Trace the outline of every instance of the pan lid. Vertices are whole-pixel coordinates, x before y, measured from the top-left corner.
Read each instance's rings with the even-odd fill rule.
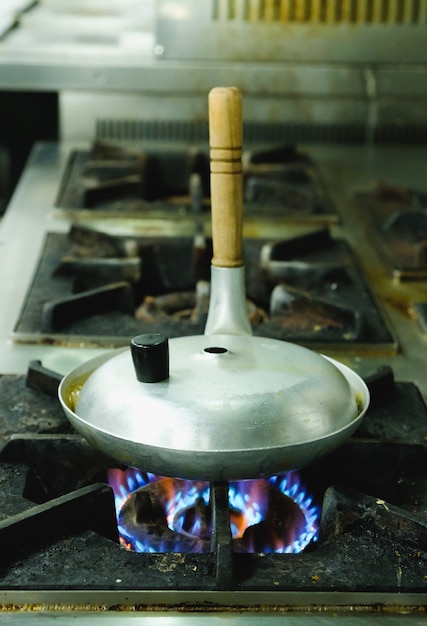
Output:
[[[321,438],[346,426],[359,415],[357,395],[344,375],[330,360],[307,349],[282,341],[257,337],[225,335],[204,335],[171,339],[169,343],[169,376],[157,382],[142,382],[137,378],[130,349],[115,355],[94,371],[85,383],[78,397],[75,412],[94,428],[134,442],[170,450],[215,452],[282,447]]]

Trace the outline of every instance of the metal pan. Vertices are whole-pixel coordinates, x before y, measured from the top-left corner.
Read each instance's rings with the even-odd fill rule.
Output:
[[[358,427],[368,407],[369,393],[363,379],[339,362],[290,343],[252,336],[246,308],[242,254],[242,176],[241,153],[242,138],[241,93],[235,88],[215,88],[209,95],[213,248],[210,309],[204,335],[170,339],[154,334],[133,338],[130,348],[92,359],[64,376],[59,389],[60,402],[69,420],[93,445],[121,463],[163,475],[193,479],[234,480],[268,476],[303,466],[340,445]]]

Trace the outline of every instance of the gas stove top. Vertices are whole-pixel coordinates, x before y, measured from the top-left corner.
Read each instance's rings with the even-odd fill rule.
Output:
[[[142,211],[119,213],[114,209],[60,206],[69,182],[68,172],[78,154],[91,155],[90,145],[37,145],[1,225],[2,250],[7,260],[0,269],[3,307],[0,312],[3,349],[0,354],[0,372],[24,373],[30,358],[39,357],[47,367],[62,372],[107,348],[123,344],[128,336],[148,323],[149,318],[166,325],[173,335],[198,333],[203,326],[203,314],[194,322],[197,278],[203,281],[208,275],[210,224],[208,197],[202,202],[199,213],[192,212],[191,196],[173,197],[172,208],[161,203]],[[366,217],[366,205],[360,203],[360,192],[372,197],[380,181],[390,181],[402,190],[422,189],[422,148],[315,147],[292,149],[315,173],[327,206],[334,210],[314,220],[303,215],[297,220],[294,209],[283,215],[253,209],[245,215],[244,238],[249,266],[247,273],[255,286],[250,290],[256,316],[253,331],[303,343],[333,356],[341,356],[354,370],[371,372],[372,368],[391,363],[398,379],[417,383],[424,395],[427,391],[422,371],[427,361],[424,348],[426,285],[422,275],[400,281],[386,261],[382,250],[377,244],[378,233]],[[105,288],[105,267],[113,268],[106,285],[117,284],[109,301],[109,321],[104,328],[88,323],[93,303],[91,291]],[[82,313],[71,329],[58,324],[67,306]],[[150,283],[154,271],[164,284],[141,289],[144,260]],[[202,264],[194,265],[195,242],[201,237],[206,247]],[[302,323],[299,312],[310,302],[316,306],[311,318]],[[190,261],[191,267],[184,273],[174,271],[174,259],[179,257],[181,266]],[[175,154],[188,165],[187,151],[175,150]],[[98,249],[111,243],[117,247],[107,254]],[[172,252],[170,258],[158,247],[159,242]],[[139,320],[130,312],[141,306]],[[90,249],[87,258],[80,254],[82,248]],[[259,281],[267,275],[268,289]],[[167,283],[173,303],[165,295]],[[126,308],[118,315],[117,307]],[[124,298],[122,306],[116,296]]]
[[[210,486],[209,517],[220,543],[203,553],[138,553],[124,549],[118,533],[114,498],[107,479],[115,464],[95,451],[77,435],[63,417],[55,394],[60,376],[89,357],[126,343],[133,333],[160,325],[172,336],[200,333],[204,327],[203,306],[198,311],[197,285],[206,283],[210,243],[208,194],[197,201],[183,188],[147,207],[118,208],[117,189],[140,190],[144,177],[119,179],[110,206],[105,205],[108,194],[103,176],[86,176],[85,202],[76,207],[83,190],[67,183],[69,170],[87,166],[90,145],[37,145],[0,227],[1,247],[6,262],[0,263],[1,317],[0,383],[2,387],[0,472],[4,495],[0,525],[7,562],[1,573],[0,590],[4,605],[64,606],[94,608],[156,609],[251,610],[262,604],[264,612],[325,606],[343,611],[355,606],[407,607],[414,620],[413,607],[425,606],[426,460],[426,384],[427,348],[422,316],[427,300],[424,274],[395,272],[385,249],[379,246],[377,212],[402,210],[402,195],[396,199],[396,189],[421,190],[423,178],[422,148],[312,147],[296,152],[309,154],[310,170],[320,182],[324,210],[313,216],[280,213],[274,202],[266,208],[264,179],[249,187],[249,201],[262,198],[262,210],[253,204],[245,215],[244,240],[251,304],[259,317],[253,319],[254,333],[303,343],[345,362],[367,380],[372,392],[373,403],[362,426],[337,452],[301,471],[298,477],[319,513],[319,534],[298,554],[235,552],[223,522],[228,490],[222,485]],[[285,282],[293,307],[272,311],[271,293]],[[163,288],[140,290],[145,265],[163,277]],[[93,292],[101,291],[102,308],[113,302],[104,328]],[[188,274],[176,273],[169,258],[193,262]],[[192,261],[199,234],[205,245],[202,265]],[[302,325],[300,312],[309,301],[316,303],[315,313]],[[378,194],[378,183],[391,182],[395,188],[392,197]],[[104,266],[113,266],[117,281],[104,283]],[[400,217],[386,218],[394,236]],[[417,261],[423,263],[423,245],[415,242]],[[171,315],[170,297],[182,299]],[[98,249],[112,245],[114,253],[100,254]],[[379,569],[365,567],[373,555]],[[375,205],[371,219],[365,219],[367,208]],[[303,281],[294,284],[302,266]],[[68,306],[80,315],[70,319]],[[171,257],[164,256],[164,249],[172,249]],[[422,210],[422,192],[416,194]]]
[[[317,509],[318,531],[303,552],[285,554],[240,550],[230,539],[227,490],[222,484],[211,484],[210,506],[215,530],[211,551],[166,551],[159,547],[158,528],[150,540],[157,550],[128,550],[120,545],[113,494],[107,483],[115,462],[99,453],[74,432],[55,401],[58,378],[35,362],[29,364],[27,376],[3,376],[0,380],[1,391],[0,418],[1,433],[0,478],[2,484],[0,534],[3,558],[0,574],[0,592],[5,605],[40,603],[48,607],[60,602],[70,605],[88,604],[91,608],[162,604],[197,609],[207,606],[225,609],[230,605],[243,608],[263,604],[274,607],[364,604],[422,606],[427,600],[425,543],[427,539],[426,456],[427,409],[415,385],[396,382],[389,367],[374,373],[367,380],[373,401],[361,428],[336,452],[295,473],[273,479],[271,485],[286,481],[292,486],[287,495],[301,509],[310,492],[310,515]],[[140,488],[137,480],[127,492]],[[375,568],[365,566],[375,557]],[[151,476],[151,485],[162,480]]]

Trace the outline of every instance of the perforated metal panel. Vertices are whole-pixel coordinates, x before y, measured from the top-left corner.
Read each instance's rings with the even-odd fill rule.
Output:
[[[337,24],[343,23],[362,24],[380,23],[385,24],[427,24],[427,0],[214,0],[212,8],[212,20],[219,21],[240,20],[246,22],[263,22],[267,23],[278,22],[292,23]]]
[[[316,144],[361,144],[367,141],[377,144],[425,144],[427,140],[427,127],[412,125],[395,126],[389,125],[380,125],[370,129],[362,124],[353,123],[317,124],[289,123],[249,123],[244,126],[245,144],[282,142]],[[155,120],[148,121],[131,119],[96,119],[95,139],[106,141],[154,141],[196,143],[208,143],[208,132],[207,123],[201,122],[185,122],[173,120],[166,122]]]

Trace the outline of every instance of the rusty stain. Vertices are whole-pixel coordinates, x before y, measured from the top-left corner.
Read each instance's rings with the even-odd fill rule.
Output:
[[[218,613],[222,612],[237,613],[264,613],[271,611],[278,613],[291,613],[295,612],[324,613],[326,609],[336,617],[346,614],[369,614],[373,612],[377,614],[426,614],[426,606],[398,605],[380,605],[372,606],[350,604],[346,606],[326,605],[271,605],[240,605],[212,604],[204,603],[195,605],[183,603],[179,604],[127,604],[68,604],[64,603],[50,604],[10,604],[0,605],[0,613],[45,612],[59,612],[63,614],[67,611],[77,612],[140,612],[174,610],[184,613]]]

